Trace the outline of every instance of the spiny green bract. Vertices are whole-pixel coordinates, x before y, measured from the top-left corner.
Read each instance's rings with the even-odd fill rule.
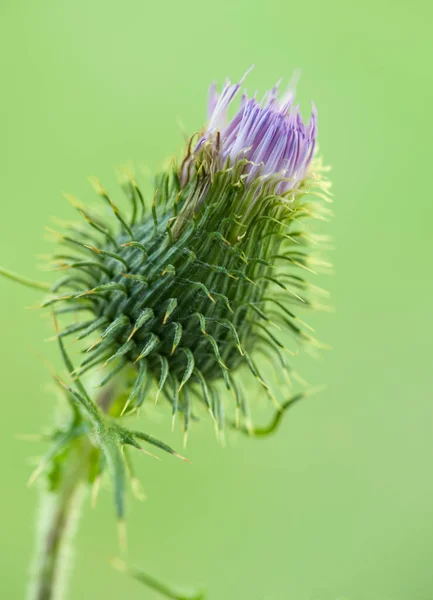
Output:
[[[75,374],[79,376],[102,365],[111,366],[101,382],[104,386],[125,367],[133,365],[136,375],[122,410],[135,410],[143,403],[153,382],[169,402],[173,414],[182,413],[186,432],[193,414],[192,398],[206,406],[220,429],[224,427],[224,396],[233,397],[237,415],[243,415],[245,428],[251,429],[247,400],[236,374],[237,367],[244,365],[269,397],[276,401],[256,359],[261,350],[271,355],[278,368],[289,369],[278,329],[288,330],[307,342],[310,338],[293,312],[297,305],[309,305],[308,286],[302,274],[310,269],[309,242],[312,238],[301,224],[303,218],[324,214],[319,201],[327,195],[327,182],[321,177],[322,165],[315,159],[301,184],[293,192],[280,196],[274,192],[281,178],[259,178],[251,185],[245,183],[244,169],[248,161],[240,159],[233,168],[228,162],[213,173],[213,158],[205,146],[197,155],[194,172],[181,186],[181,168],[174,165],[157,180],[153,204],[147,206],[133,176],[123,183],[131,204],[129,215],[123,214],[97,180],[95,187],[112,212],[111,221],[104,222],[78,207],[89,227],[75,228],[61,238],[73,253],[56,255],[58,267],[69,271],[51,289],[56,294],[45,301],[44,306],[55,304],[56,314],[71,312],[91,316],[64,328],[59,336],[75,335],[81,341],[98,331],[99,339],[89,347]],[[222,393],[218,381],[223,381],[229,394]],[[316,202],[311,202],[312,194],[316,194]]]

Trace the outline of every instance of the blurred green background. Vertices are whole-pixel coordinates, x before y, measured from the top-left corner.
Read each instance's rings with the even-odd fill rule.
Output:
[[[0,264],[37,278],[37,256],[52,249],[42,235],[51,215],[73,219],[74,212],[61,195],[64,190],[86,200],[94,197],[85,177],[96,174],[117,195],[114,167],[129,160],[156,168],[182,145],[179,119],[190,133],[203,124],[208,83],[239,78],[252,62],[257,66],[247,80],[248,90],[262,93],[282,75],[287,82],[296,67],[303,71],[298,93],[306,116],[313,98],[318,107],[321,151],[333,168],[336,219],[327,227],[335,239],[336,276],[325,278],[337,311],[311,316],[320,338],[334,347],[316,360],[304,355],[296,359],[299,370],[312,384],[327,383],[327,390],[300,404],[290,413],[276,436],[265,441],[231,438],[226,449],[220,449],[208,424],[193,429],[187,451],[192,466],[166,459],[158,463],[144,457],[135,462],[149,499],[143,504],[129,498],[128,511],[130,560],[152,574],[174,582],[205,584],[212,600],[433,600],[433,480],[432,257],[431,143],[432,67],[432,3],[377,0],[360,3],[313,0],[306,2],[233,0],[183,2],[2,0],[0,7]],[[2,403],[0,422],[1,490],[0,596],[8,600],[22,599],[33,546],[37,490],[24,487],[33,466],[29,457],[42,454],[44,447],[16,440],[15,434],[36,432],[50,423],[54,400],[46,388],[50,377],[44,358],[61,368],[55,346],[42,343],[51,333],[50,320],[28,307],[37,304],[39,294],[0,280],[1,381]],[[110,490],[105,487],[96,511],[86,507],[78,536],[71,599],[156,599],[156,595],[107,567],[107,558],[118,553]],[[181,434],[171,435],[169,418],[157,417],[146,429],[181,448]]]

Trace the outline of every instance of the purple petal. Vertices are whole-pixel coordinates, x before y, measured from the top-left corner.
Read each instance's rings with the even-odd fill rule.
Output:
[[[259,175],[280,175],[293,181],[281,181],[278,187],[281,193],[295,187],[302,178],[313,157],[317,132],[317,112],[313,103],[311,117],[307,125],[303,121],[298,106],[293,106],[295,81],[291,82],[282,99],[278,99],[280,81],[267,92],[260,103],[253,97],[249,99],[245,92],[242,96],[239,109],[231,120],[227,123],[227,111],[238,92],[250,68],[239,83],[233,85],[228,81],[219,95],[214,84],[209,90],[209,122],[203,138],[198,144],[197,149],[204,139],[211,139],[216,131],[220,132],[220,146],[218,150],[225,160],[228,156],[232,164],[240,158],[246,157],[254,164],[245,166],[249,181]]]

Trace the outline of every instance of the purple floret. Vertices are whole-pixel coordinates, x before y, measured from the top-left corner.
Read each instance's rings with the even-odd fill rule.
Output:
[[[255,97],[249,98],[243,93],[238,111],[230,121],[227,117],[228,108],[239,91],[243,80],[234,85],[227,81],[222,91],[218,93],[214,84],[210,87],[208,108],[209,114],[209,121],[203,136],[196,147],[196,152],[206,140],[212,141],[219,132],[218,150],[223,164],[228,160],[231,165],[240,159],[246,159],[250,162],[245,166],[246,180],[251,182],[255,177],[278,175],[282,180],[275,191],[282,194],[294,188],[304,176],[314,154],[317,126],[316,110],[313,104],[311,119],[306,126],[303,121],[298,106],[293,106],[294,93],[291,89],[279,100],[278,84],[267,93],[262,101],[258,102]]]

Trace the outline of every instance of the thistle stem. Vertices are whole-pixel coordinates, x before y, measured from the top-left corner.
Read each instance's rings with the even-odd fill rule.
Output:
[[[92,447],[90,442],[86,437],[77,441],[66,457],[65,464],[56,487],[55,491],[42,491],[42,497],[39,530],[37,534],[37,544],[36,557],[28,594],[28,600],[64,600],[68,574],[70,570],[71,553],[70,548],[77,526],[82,502],[87,488],[86,479]]]

